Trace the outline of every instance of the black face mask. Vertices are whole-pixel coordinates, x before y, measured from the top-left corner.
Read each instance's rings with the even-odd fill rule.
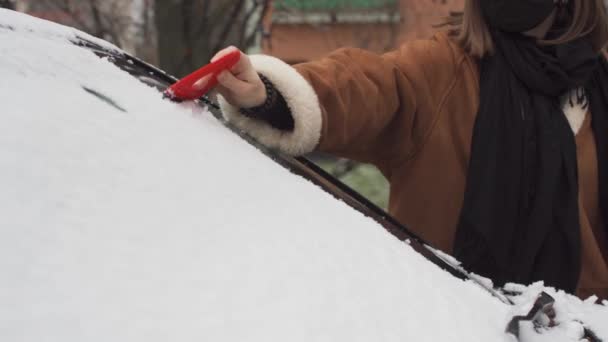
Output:
[[[551,13],[555,7],[554,0],[481,0],[480,2],[482,11],[487,22],[493,28],[508,32],[522,32],[530,30],[542,23]]]

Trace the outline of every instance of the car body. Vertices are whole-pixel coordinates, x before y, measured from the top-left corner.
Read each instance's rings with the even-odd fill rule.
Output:
[[[0,97],[2,105],[0,127],[0,338],[5,341],[507,341],[513,337],[504,331],[513,316],[528,312],[542,290],[556,298],[557,327],[525,330],[523,341],[568,341],[580,338],[584,327],[590,328],[601,338],[608,339],[608,310],[592,298],[585,301],[539,284],[508,286],[506,295],[458,267],[456,262],[427,246],[390,217],[301,158],[290,158],[265,149],[225,124],[211,103],[197,102],[174,103],[163,99],[160,91],[175,79],[104,42],[75,30],[6,10],[0,10]]]

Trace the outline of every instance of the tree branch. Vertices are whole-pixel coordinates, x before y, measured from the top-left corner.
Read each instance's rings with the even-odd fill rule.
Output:
[[[223,29],[218,37],[214,46],[213,47],[212,52],[217,51],[222,48],[226,41],[228,36],[230,33],[234,23],[235,19],[237,19],[242,8],[246,0],[240,0],[236,2],[236,3],[229,17],[229,18],[233,20],[227,20],[225,25]]]

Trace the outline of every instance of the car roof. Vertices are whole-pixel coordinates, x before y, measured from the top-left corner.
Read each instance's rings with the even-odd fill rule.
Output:
[[[370,217],[362,214],[274,160],[230,129],[198,103],[173,103],[162,99],[158,90],[141,82],[109,60],[81,47],[87,42],[117,52],[115,47],[75,30],[0,9],[0,104],[0,209],[0,336],[6,341],[167,341],[236,340],[349,341],[438,340],[460,341],[504,339],[507,317],[525,307],[542,285],[523,289],[519,307],[507,305],[472,281],[464,281],[437,267],[406,243],[395,238]],[[592,321],[605,312],[562,293],[563,299],[594,311],[585,319]]]

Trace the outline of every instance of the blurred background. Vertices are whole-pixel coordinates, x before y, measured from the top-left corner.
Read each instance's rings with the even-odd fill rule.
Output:
[[[130,53],[178,77],[183,76],[207,63],[214,53],[224,47],[234,45],[250,53],[262,53],[272,55],[292,64],[314,60],[338,48],[347,46],[367,49],[380,53],[391,50],[408,40],[431,37],[436,24],[451,11],[459,11],[465,0],[0,0],[0,6],[73,27],[111,42]],[[329,156],[315,154],[310,156],[315,162],[383,208],[388,206],[388,183],[375,167]]]

